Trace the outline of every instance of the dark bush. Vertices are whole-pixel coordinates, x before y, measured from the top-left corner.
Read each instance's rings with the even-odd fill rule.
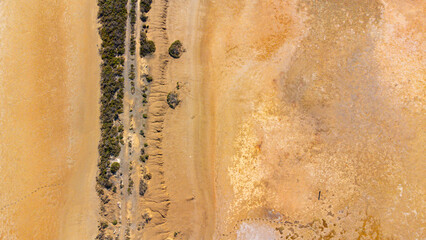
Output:
[[[99,223],[101,224],[100,225],[101,229],[104,229],[108,227],[108,223],[103,221]]]
[[[152,217],[147,213],[146,213],[142,215],[142,219],[146,220],[145,221],[145,223],[149,223],[152,219]]]
[[[140,18],[142,22],[146,22],[148,18],[143,12],[140,17]]]
[[[175,92],[170,92],[167,96],[167,104],[168,104],[170,108],[175,109],[180,102],[180,100],[178,100],[178,94]]]
[[[145,174],[143,178],[146,180],[150,180],[152,177],[151,173],[146,173],[148,174]]]
[[[174,58],[180,58],[180,57],[184,51],[184,49],[182,43],[178,40],[177,40],[173,42],[169,48],[169,55]]]
[[[140,156],[140,161],[142,162],[146,162],[148,160],[149,156],[146,154]]]
[[[149,83],[153,81],[153,77],[149,75],[146,75],[146,81]]]
[[[140,7],[141,13],[145,13],[149,12],[149,11],[151,8],[152,0],[141,0],[140,5]]]
[[[148,186],[146,182],[142,179],[140,179],[139,192],[140,195],[143,196],[144,196],[145,192],[146,193]]]

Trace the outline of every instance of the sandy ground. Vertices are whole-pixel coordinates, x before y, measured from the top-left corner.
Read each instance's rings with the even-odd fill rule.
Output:
[[[96,174],[97,148],[99,133],[98,119],[99,79],[99,62],[96,44],[98,40],[96,29],[96,2],[83,0],[73,1],[35,1],[8,0],[0,2],[0,43],[0,86],[0,125],[2,130],[0,136],[0,212],[0,239],[92,239],[96,233],[97,227],[96,216],[98,208],[98,201],[94,187]]]
[[[425,239],[425,180],[424,143],[425,135],[424,18],[425,4],[421,1],[308,1],[275,0],[255,1],[219,1],[209,1],[205,25],[202,58],[204,67],[203,80],[212,96],[206,95],[213,116],[210,124],[205,125],[211,142],[208,146],[212,149],[208,160],[214,164],[215,180],[215,239],[252,239],[307,238],[372,239],[376,238],[413,239]]]
[[[206,127],[212,116],[208,109],[209,105],[205,95],[207,89],[203,80],[203,61],[201,57],[202,43],[204,31],[203,22],[207,9],[204,1],[192,0],[170,1],[168,20],[168,34],[170,42],[180,40],[184,45],[186,51],[181,58],[171,60],[169,66],[169,91],[176,89],[176,84],[179,83],[179,97],[182,101],[177,109],[168,111],[165,121],[164,137],[165,176],[168,192],[171,199],[168,220],[173,232],[178,232],[179,239],[210,239],[214,231],[214,196],[212,163],[208,157],[209,143],[207,136]]]
[[[211,118],[205,114],[203,90],[205,87],[202,75],[201,44],[203,33],[202,20],[205,14],[205,7],[202,1],[194,0],[164,1],[153,1],[148,21],[149,27],[148,38],[155,40],[157,50],[153,56],[140,61],[140,70],[153,76],[154,80],[150,85],[146,140],[149,145],[148,149],[149,159],[146,164],[147,169],[152,175],[147,192],[140,202],[139,208],[142,214],[149,213],[153,219],[144,227],[141,238],[146,239],[209,239],[214,233],[214,210],[213,175],[211,164],[206,153],[208,149],[206,140],[205,123]],[[174,40],[180,40],[186,50],[180,59],[172,59],[167,52],[170,45]],[[169,108],[166,102],[167,94],[172,91],[177,91],[181,102],[176,109]],[[179,89],[175,86],[179,83]]]

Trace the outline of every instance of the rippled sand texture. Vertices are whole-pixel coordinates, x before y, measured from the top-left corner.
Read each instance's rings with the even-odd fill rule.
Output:
[[[426,189],[425,174],[425,100],[424,21],[425,3],[421,1],[375,1],[369,0],[353,1],[337,0],[333,1],[249,0],[227,1],[219,0],[210,3],[210,12],[206,25],[210,32],[206,37],[207,76],[216,91],[214,97],[216,122],[210,133],[215,134],[216,209],[217,239],[247,239],[247,232],[265,233],[264,237],[294,237],[350,239],[424,239]]]
[[[97,55],[96,10],[96,1],[76,0],[72,1],[16,0],[2,0],[0,4],[0,125],[0,239],[90,239],[96,232],[96,213],[98,206],[94,186],[97,158],[98,128],[98,101],[99,63]]]

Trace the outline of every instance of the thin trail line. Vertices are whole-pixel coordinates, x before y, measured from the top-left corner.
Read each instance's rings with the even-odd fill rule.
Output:
[[[0,208],[0,211],[2,211],[14,205],[15,205],[40,191],[47,188],[50,188],[58,186],[63,185],[62,183],[51,183],[53,184],[49,184],[41,186],[35,189],[29,193],[25,195],[24,195],[16,200],[8,203],[4,205]]]

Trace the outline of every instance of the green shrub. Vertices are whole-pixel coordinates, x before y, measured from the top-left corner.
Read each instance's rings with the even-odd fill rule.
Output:
[[[180,58],[184,50],[182,43],[178,40],[177,40],[173,42],[169,48],[169,50],[168,51],[170,56],[174,58]]]
[[[112,163],[110,168],[111,172],[111,173],[115,174],[120,168],[120,164],[117,162],[113,162],[115,163]]]
[[[112,182],[108,179],[106,174],[100,174],[100,175],[97,179],[98,183],[102,186],[108,189],[110,189],[112,186]]]
[[[140,56],[143,57],[144,57],[153,53],[156,51],[155,43],[151,40],[141,40],[140,47]]]
[[[116,219],[112,221],[112,223],[114,226],[118,224],[116,223],[118,223]]]

